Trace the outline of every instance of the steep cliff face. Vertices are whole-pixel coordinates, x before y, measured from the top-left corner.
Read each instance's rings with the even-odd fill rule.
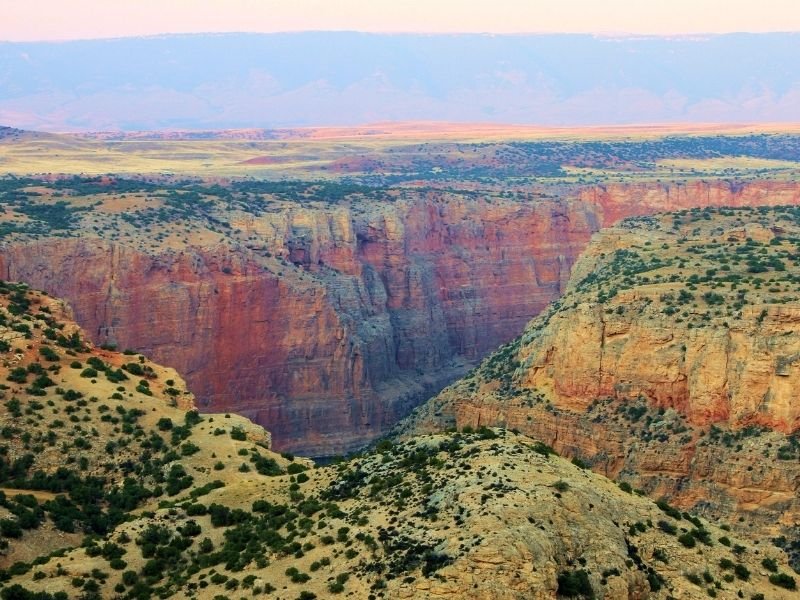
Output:
[[[795,245],[799,231],[796,209],[754,209],[697,212],[629,223],[600,232],[576,269],[560,308],[533,325],[522,338],[520,384],[526,388],[540,390],[560,406],[581,411],[598,398],[629,400],[644,397],[655,407],[676,409],[694,425],[722,424],[737,429],[751,424],[790,434],[800,427],[800,407],[794,400],[800,377],[800,350],[798,288],[796,274],[800,274]]]
[[[599,233],[576,264],[565,295],[529,324],[522,336],[487,359],[478,369],[418,411],[401,429],[405,431],[430,431],[452,426],[505,425],[540,439],[566,454],[580,458],[608,476],[625,479],[656,497],[663,496],[713,517],[749,516],[746,522],[766,534],[777,534],[799,520],[800,444],[800,407],[795,399],[800,383],[800,320],[800,263],[796,249],[800,234],[800,211],[788,208],[699,210],[628,221]]]
[[[597,398],[628,400],[645,397],[656,407],[673,408],[687,416],[691,424],[699,426],[720,422],[736,428],[759,424],[788,434],[800,427],[800,405],[795,401],[800,372],[796,363],[800,354],[800,306],[749,306],[724,329],[713,331],[676,327],[672,319],[660,318],[648,295],[619,293],[618,300],[628,309],[622,314],[607,315],[603,305],[581,305],[568,312],[554,317],[530,354],[520,353],[526,372],[522,379],[523,385],[545,391],[561,406],[581,411]]]
[[[229,219],[245,240],[151,251],[100,238],[46,239],[6,245],[0,256],[0,270],[5,278],[24,281],[70,300],[78,320],[97,342],[113,341],[121,348],[135,348],[174,366],[185,376],[203,409],[236,411],[272,429],[276,447],[315,454],[343,452],[367,442],[464,371],[464,366],[520,331],[527,319],[561,291],[575,254],[597,227],[591,213],[564,201],[532,207],[510,202],[499,205],[442,196],[395,205],[381,204],[372,208],[292,209],[260,216],[231,213]]]
[[[763,181],[752,182],[702,181],[693,181],[685,183],[638,184],[614,184],[586,187],[577,192],[577,198],[581,201],[596,206],[603,226],[610,226],[627,217],[649,215],[654,213],[681,210],[694,207],[739,207],[769,205],[793,205],[800,202],[800,186],[793,182]]]
[[[786,184],[756,183],[740,186],[717,184],[613,186],[578,190],[522,201],[472,194],[410,191],[388,199],[337,204],[287,204],[261,215],[220,207],[216,218],[230,225],[229,233],[149,246],[115,237],[107,225],[80,240],[43,238],[5,244],[0,253],[0,271],[4,278],[22,280],[69,300],[78,320],[96,341],[134,348],[177,368],[186,377],[203,410],[235,410],[272,430],[276,447],[318,455],[348,451],[377,436],[431,394],[462,374],[471,363],[519,333],[527,321],[563,291],[573,262],[595,231],[626,215],[649,213],[678,206],[800,203],[800,189]],[[116,218],[121,200],[113,197],[95,211],[107,210],[106,219]],[[126,210],[139,210],[127,198]]]

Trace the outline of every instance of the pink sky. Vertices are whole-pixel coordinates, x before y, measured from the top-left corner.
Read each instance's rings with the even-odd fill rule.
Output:
[[[262,32],[311,30],[350,30],[392,32],[489,32],[496,33],[541,32],[648,33],[657,34],[717,33],[736,31],[800,31],[800,0],[304,0],[0,0],[0,40],[55,40],[178,33],[243,31]]]

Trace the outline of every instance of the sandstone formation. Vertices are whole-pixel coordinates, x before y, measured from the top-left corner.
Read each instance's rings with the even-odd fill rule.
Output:
[[[185,376],[202,410],[236,411],[273,430],[276,447],[322,456],[347,451],[371,440],[490,351],[518,334],[530,318],[563,292],[571,266],[594,232],[626,216],[689,206],[792,204],[800,202],[800,188],[790,184],[759,182],[743,184],[699,183],[685,184],[645,184],[546,190],[517,201],[493,194],[404,190],[379,200],[351,200],[337,205],[288,203],[260,214],[218,207],[215,218],[231,227],[222,235],[210,233],[147,247],[140,241],[154,238],[118,219],[121,206],[137,215],[151,199],[101,197],[102,205],[84,217],[81,239],[40,237],[5,243],[0,252],[0,272],[4,278],[22,280],[67,299],[92,339],[134,349],[173,366]],[[118,226],[136,233],[127,239],[114,236]]]
[[[795,391],[800,387],[798,319],[800,315],[800,264],[795,253],[800,231],[797,208],[699,210],[632,220],[598,234],[576,264],[565,295],[530,323],[521,337],[487,359],[477,370],[424,406],[403,425],[402,431],[433,431],[446,427],[503,425],[536,437],[610,477],[626,480],[654,497],[666,496],[680,505],[720,519],[744,516],[743,525],[766,536],[795,535],[799,518],[800,445],[797,437],[800,413]]]
[[[133,353],[124,354],[90,346],[64,303],[20,284],[4,282],[0,283],[0,426],[0,598],[75,599],[269,597],[287,600],[344,596],[358,599],[493,598],[512,600],[580,597],[641,599],[770,597],[781,600],[793,597],[796,581],[779,550],[749,536],[733,534],[714,523],[652,501],[560,457],[539,441],[501,429],[422,436],[396,445],[384,440],[376,449],[337,464],[313,469],[310,460],[273,453],[268,432],[237,415],[198,414],[176,373]]]

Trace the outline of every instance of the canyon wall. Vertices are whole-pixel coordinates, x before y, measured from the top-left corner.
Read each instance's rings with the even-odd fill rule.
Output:
[[[70,301],[78,321],[97,342],[113,341],[121,348],[136,348],[182,372],[202,409],[243,413],[273,432],[274,447],[321,456],[348,451],[378,436],[420,402],[463,373],[475,361],[521,332],[527,321],[563,291],[572,265],[595,231],[626,216],[693,206],[718,205],[797,204],[800,200],[800,186],[776,183],[732,184],[717,182],[686,185],[615,185],[574,190],[532,202],[477,198],[438,192],[422,193],[409,199],[312,208],[297,206],[259,216],[231,211],[223,216],[243,235],[229,243],[148,251],[104,237],[54,238],[7,244],[0,251],[0,272],[5,279],[24,281]],[[275,270],[274,256],[285,259],[285,266]]]
[[[467,376],[439,394],[397,427],[398,435],[425,433],[455,427],[503,426],[531,436],[615,479],[619,478],[656,498],[666,497],[678,506],[735,523],[741,521],[765,536],[787,535],[797,539],[796,524],[800,518],[800,409],[797,399],[800,377],[800,262],[796,251],[800,233],[800,211],[793,207],[764,210],[723,210],[643,219],[608,228],[596,235],[575,265],[564,295],[528,325],[520,337],[498,350]]]

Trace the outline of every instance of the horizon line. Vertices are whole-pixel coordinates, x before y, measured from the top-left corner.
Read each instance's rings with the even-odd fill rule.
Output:
[[[236,35],[291,35],[333,33],[385,36],[480,36],[487,37],[580,36],[612,39],[616,38],[637,39],[685,39],[719,37],[735,35],[752,35],[756,36],[777,35],[799,35],[800,30],[753,31],[735,30],[720,32],[666,32],[594,31],[530,31],[508,32],[474,31],[428,31],[332,29],[301,29],[296,30],[264,31],[231,30],[227,31],[165,32],[115,36],[13,39],[0,38],[0,44],[53,43],[62,43],[96,41],[112,41],[144,39],[155,39],[171,37],[225,36]]]
[[[776,131],[800,130],[800,121],[764,121],[730,122],[687,121],[641,122],[625,124],[599,124],[550,125],[542,124],[481,121],[446,121],[422,120],[405,120],[368,122],[352,125],[341,125],[333,124],[296,126],[254,127],[184,128],[167,128],[128,130],[122,129],[88,130],[68,130],[26,129],[0,123],[0,129],[5,127],[27,133],[72,136],[120,135],[127,136],[167,133],[191,135],[205,133],[276,132],[351,132],[362,137],[393,135],[404,132],[409,133],[439,133],[475,130],[513,131],[547,133],[586,131],[653,131],[664,130],[668,133],[715,131],[767,130]],[[393,132],[388,131],[358,132],[365,129],[392,128],[399,128]]]

